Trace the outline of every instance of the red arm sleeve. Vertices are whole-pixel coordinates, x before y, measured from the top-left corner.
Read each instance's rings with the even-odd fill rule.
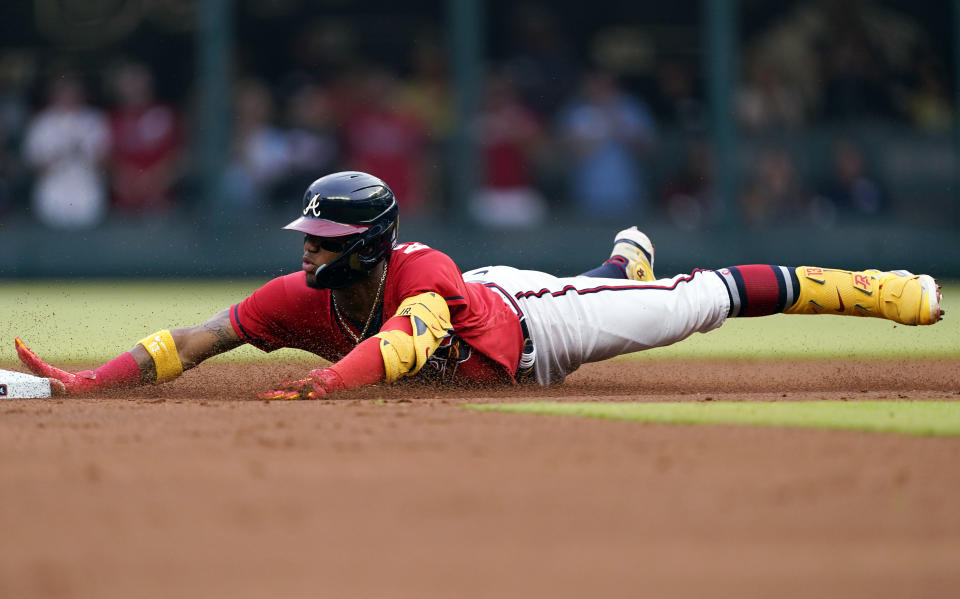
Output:
[[[328,368],[333,371],[341,377],[344,389],[350,389],[383,381],[385,377],[385,370],[382,356],[379,347],[380,339],[376,337],[370,337],[362,342],[342,359]],[[387,321],[380,331],[398,330],[412,335],[412,325],[409,317],[393,317]]]

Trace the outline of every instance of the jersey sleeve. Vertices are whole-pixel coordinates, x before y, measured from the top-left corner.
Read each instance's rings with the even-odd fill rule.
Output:
[[[244,341],[264,351],[269,352],[287,346],[285,330],[279,325],[284,321],[283,314],[288,311],[289,298],[287,293],[288,277],[277,277],[255,291],[249,296],[230,308],[230,321],[237,335]]]
[[[391,294],[387,302],[391,310],[385,317],[389,318],[404,299],[428,292],[435,292],[443,297],[452,313],[467,304],[466,288],[459,269],[453,261],[444,253],[414,244],[403,244],[397,247],[397,252],[410,251],[398,265],[397,272],[390,290]]]

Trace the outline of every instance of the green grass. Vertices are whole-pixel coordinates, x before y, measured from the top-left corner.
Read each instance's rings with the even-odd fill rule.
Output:
[[[195,325],[241,300],[262,284],[265,280],[215,281],[186,280],[149,282],[105,281],[76,283],[44,281],[34,282],[0,283],[0,364],[18,364],[13,342],[14,335],[20,336],[30,348],[52,363],[87,363],[107,360],[130,348],[139,340],[157,330]],[[286,359],[317,359],[309,354],[296,350],[282,350],[269,355],[245,345],[217,359],[241,360]]]
[[[960,436],[960,402],[920,401],[873,401],[851,402],[822,401],[812,402],[612,403],[572,403],[536,402],[513,404],[468,405],[472,410],[549,415],[560,415],[671,424],[696,425],[746,425],[823,428],[892,433],[926,436]]]
[[[94,282],[0,282],[0,364],[18,364],[12,340],[16,334],[43,357],[54,363],[86,363],[106,360],[129,348],[143,336],[161,329],[192,325],[235,303],[262,284],[264,280],[206,281],[191,280],[147,282],[106,281]],[[960,357],[960,284],[944,287],[944,308],[948,311],[947,319],[933,327],[906,327],[875,319],[828,316],[777,316],[754,319],[732,319],[718,330],[705,335],[697,334],[675,345],[628,356],[620,359],[793,359],[839,357],[874,358]],[[245,346],[220,358],[229,360],[312,359],[307,353],[285,349],[269,355]]]

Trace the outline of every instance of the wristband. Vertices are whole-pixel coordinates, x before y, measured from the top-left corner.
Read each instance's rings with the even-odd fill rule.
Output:
[[[137,343],[143,346],[154,361],[156,368],[156,382],[160,383],[175,379],[182,374],[183,369],[173,337],[168,330],[163,330],[148,336]]]

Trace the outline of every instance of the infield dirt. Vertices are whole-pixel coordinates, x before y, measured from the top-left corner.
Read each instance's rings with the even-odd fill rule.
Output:
[[[304,365],[208,364],[171,384],[87,398],[0,401],[0,597],[948,597],[960,587],[960,439],[819,430],[717,426],[694,427],[473,412],[462,404],[550,398],[583,401],[835,400],[886,399],[960,401],[960,361],[672,362],[624,360],[586,366],[559,387],[496,390],[381,387],[315,402],[252,401],[254,392],[303,373]]]

